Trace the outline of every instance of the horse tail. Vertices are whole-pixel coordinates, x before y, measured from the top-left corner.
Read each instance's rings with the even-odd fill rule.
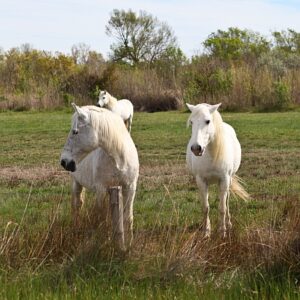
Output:
[[[232,178],[231,186],[230,187],[230,191],[233,195],[238,197],[244,200],[245,201],[250,200],[251,197],[250,196],[243,186],[244,183],[241,178],[236,175],[235,174]]]

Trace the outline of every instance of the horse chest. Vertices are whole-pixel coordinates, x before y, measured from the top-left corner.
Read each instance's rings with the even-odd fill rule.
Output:
[[[227,173],[225,169],[226,169],[224,165],[220,164],[216,164],[214,163],[209,155],[205,155],[201,157],[196,157],[191,152],[189,156],[188,154],[188,166],[191,172],[195,177],[199,176],[200,177],[205,181],[209,183],[213,183],[218,182],[223,178],[225,173]]]

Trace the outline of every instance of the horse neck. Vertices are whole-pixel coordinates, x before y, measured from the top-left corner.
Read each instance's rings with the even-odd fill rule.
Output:
[[[125,133],[126,135],[127,131],[125,127],[124,128],[117,126],[119,124],[111,124],[104,118],[103,122],[99,120],[96,126],[96,130],[98,133],[98,141],[99,147],[101,147],[108,155],[114,159],[118,168],[122,169],[126,163],[125,154],[126,145],[125,142],[124,134],[121,130],[126,131]]]
[[[108,96],[109,100],[106,106],[107,106],[108,109],[112,110],[117,103],[117,99],[109,94]]]

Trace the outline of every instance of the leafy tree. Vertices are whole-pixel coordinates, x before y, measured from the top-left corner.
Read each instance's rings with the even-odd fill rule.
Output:
[[[242,30],[238,28],[231,27],[226,31],[220,30],[211,34],[203,43],[205,48],[210,55],[226,60],[233,59],[233,60],[250,57],[258,57],[262,53],[266,52],[270,50],[270,44],[264,37],[257,33],[247,30]]]
[[[272,32],[272,33],[274,40],[275,45],[275,49],[281,50],[288,53],[300,53],[300,33],[297,32],[291,29],[286,30],[288,31],[281,30],[283,31],[276,31]]]
[[[72,46],[71,51],[73,59],[76,64],[84,64],[87,62],[89,55],[90,51],[90,47],[84,43],[79,43],[77,44]]]
[[[106,27],[106,31],[107,35],[115,38],[115,42],[111,47],[112,52],[111,56],[113,60],[126,62],[132,64],[137,64],[141,62],[153,63],[166,53],[167,50],[171,48],[176,48],[176,39],[170,27],[165,23],[161,22],[156,18],[144,11],[140,11],[138,16],[135,12],[130,10],[128,11],[114,9]]]

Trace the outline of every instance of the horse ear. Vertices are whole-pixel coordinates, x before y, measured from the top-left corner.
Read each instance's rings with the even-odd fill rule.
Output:
[[[222,103],[218,103],[220,104],[212,105],[210,106],[209,110],[211,114],[218,110],[218,109]]]
[[[195,106],[188,103],[186,103],[186,105],[191,112],[194,110]]]
[[[73,109],[74,107],[75,112],[77,112],[79,118],[84,121],[87,122],[89,117],[87,112],[85,111],[74,103],[72,103]]]

